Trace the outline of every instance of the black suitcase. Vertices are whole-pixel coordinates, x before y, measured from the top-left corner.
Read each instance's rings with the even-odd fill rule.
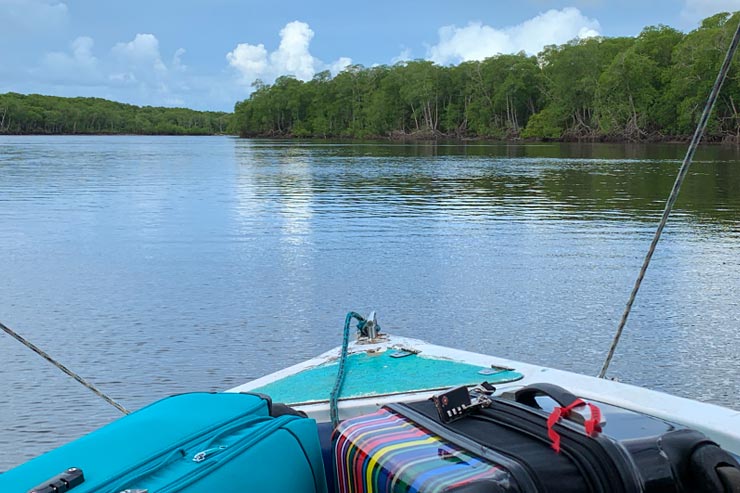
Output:
[[[549,384],[539,384],[525,387],[509,398],[481,396],[480,405],[469,406],[470,401],[455,405],[455,398],[464,388],[439,396],[435,400],[386,406],[391,410],[451,443],[469,449],[471,440],[482,447],[510,459],[519,466],[509,471],[516,479],[521,491],[576,493],[586,492],[627,493],[740,492],[740,466],[735,458],[701,433],[659,419],[600,403],[578,406],[582,401],[561,387]],[[592,409],[591,414],[570,412],[576,405],[580,409]],[[469,492],[488,491],[484,484],[479,491],[472,484]],[[606,426],[600,431],[601,413],[606,417]]]

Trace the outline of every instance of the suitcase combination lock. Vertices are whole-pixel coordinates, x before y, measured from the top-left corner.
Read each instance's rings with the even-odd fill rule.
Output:
[[[84,482],[84,475],[81,469],[74,467],[70,467],[70,468],[28,491],[28,493],[63,493],[68,491]]]

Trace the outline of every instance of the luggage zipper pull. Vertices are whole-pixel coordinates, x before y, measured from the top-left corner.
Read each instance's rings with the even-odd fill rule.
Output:
[[[198,463],[202,462],[206,459],[222,451],[228,447],[225,446],[220,446],[204,450],[195,454],[192,459],[192,461]]]

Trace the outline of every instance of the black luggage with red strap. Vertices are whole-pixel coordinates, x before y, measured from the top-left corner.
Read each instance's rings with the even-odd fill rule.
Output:
[[[549,384],[539,384],[523,388],[510,398],[482,396],[478,405],[470,405],[470,399],[457,407],[454,401],[464,389],[457,389],[432,401],[387,406],[388,411],[397,414],[450,443],[474,453],[506,457],[518,491],[529,492],[604,492],[625,493],[740,492],[740,466],[735,458],[701,433],[660,419],[601,403],[586,403],[560,387]],[[463,490],[467,493],[504,490],[490,490],[490,486],[482,483],[479,487],[472,483]],[[607,425],[601,430],[604,417]]]

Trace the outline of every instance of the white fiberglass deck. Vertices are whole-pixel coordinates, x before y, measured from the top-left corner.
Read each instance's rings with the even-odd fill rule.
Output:
[[[682,424],[701,431],[735,454],[740,454],[740,412],[733,410],[613,381],[430,344],[414,339],[387,336],[371,343],[351,343],[349,360],[354,362],[346,376],[339,408],[342,419],[372,411],[388,403],[428,398],[438,390],[456,385],[472,385],[486,381],[494,383],[498,393],[513,390],[529,384],[546,382],[559,385],[584,398],[596,400]],[[328,399],[336,372],[336,362],[341,352],[338,347],[315,358],[239,386],[229,390],[235,392],[262,392],[272,396],[275,400],[292,403],[320,422],[329,420]],[[409,351],[415,354],[402,358],[391,358],[389,354],[399,350]]]

